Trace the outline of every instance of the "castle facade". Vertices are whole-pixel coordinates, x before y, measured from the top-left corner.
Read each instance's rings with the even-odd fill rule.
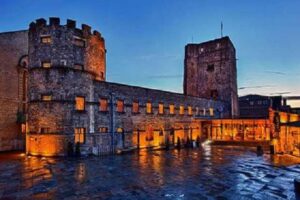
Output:
[[[48,22],[44,19],[39,19],[31,23],[28,30],[4,33],[0,33],[0,90],[0,102],[2,107],[0,115],[0,151],[14,150],[26,148],[26,153],[31,155],[54,156],[64,156],[79,147],[82,154],[89,154],[100,155],[132,150],[140,148],[161,148],[166,146],[182,144],[207,138],[217,141],[258,141],[277,146],[278,152],[285,151],[294,151],[296,147],[294,143],[300,143],[294,138],[295,133],[284,133],[273,120],[278,114],[284,119],[285,113],[272,112],[269,118],[263,119],[239,119],[239,111],[237,89],[237,74],[235,49],[228,36],[198,44],[187,44],[185,49],[183,94],[115,83],[106,82],[106,55],[105,40],[99,32],[91,30],[90,26],[84,24],[78,29],[74,20],[67,20],[66,24],[61,24],[60,18],[50,18]],[[285,149],[286,145],[283,135],[290,135],[290,147]],[[290,118],[285,122],[299,121],[299,115]]]

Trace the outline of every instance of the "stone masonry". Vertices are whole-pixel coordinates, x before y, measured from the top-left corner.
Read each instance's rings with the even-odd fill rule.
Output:
[[[231,105],[231,117],[238,117],[239,113],[238,105],[237,82],[236,56],[235,49],[230,39],[226,36],[219,39],[213,40],[198,44],[189,44],[185,46],[184,77],[184,94],[199,97],[225,101]]]
[[[28,118],[27,153],[35,155],[66,155],[68,145],[73,144],[75,147],[75,128],[84,130],[84,142],[81,142],[81,152],[87,154],[91,153],[96,154],[108,153],[126,149],[163,146],[168,142],[172,144],[178,143],[178,139],[184,141],[191,139],[195,140],[201,136],[201,120],[229,115],[229,110],[226,102],[190,96],[169,92],[106,82],[105,77],[105,45],[100,33],[95,30],[92,34],[90,26],[82,25],[81,29],[76,28],[76,21],[68,20],[66,25],[61,25],[59,18],[50,18],[49,24],[44,18],[30,24],[29,35],[29,103]],[[84,98],[84,110],[76,110],[76,97]],[[104,111],[100,109],[101,99],[106,101],[106,107]],[[134,102],[138,105],[138,112],[133,111]],[[147,107],[151,103],[151,111],[147,113]],[[173,105],[174,112],[169,111]],[[47,95],[47,100],[42,98]]]
[[[0,103],[1,107],[0,112],[0,151],[19,150],[24,148],[24,143],[25,133],[22,133],[21,126],[22,128],[22,123],[25,123],[26,100],[26,87],[27,75],[27,71],[26,69],[27,65],[28,43],[28,31],[18,31],[12,32],[0,33]]]

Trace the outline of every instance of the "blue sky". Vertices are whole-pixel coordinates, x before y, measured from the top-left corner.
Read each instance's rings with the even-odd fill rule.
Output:
[[[107,56],[107,80],[109,81],[179,92],[182,92],[184,47],[188,43],[198,43],[220,37],[220,24],[223,20],[224,28],[224,35],[229,35],[237,50],[238,66],[238,79],[239,95],[254,93],[266,95],[275,95],[280,92],[289,95],[300,95],[300,89],[299,85],[300,75],[300,0],[254,0],[250,1],[216,0],[108,0],[63,1],[59,0],[24,0],[20,1],[8,0],[0,0],[0,32],[27,29],[29,22],[41,17],[47,18],[51,16],[59,16],[63,24],[67,18],[76,19],[78,28],[82,22],[88,24],[93,28],[100,31],[106,40]]]

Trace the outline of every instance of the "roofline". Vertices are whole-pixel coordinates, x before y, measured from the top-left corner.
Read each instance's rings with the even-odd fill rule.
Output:
[[[0,32],[0,35],[4,34],[8,34],[22,32],[28,32],[28,30],[26,29],[22,30],[12,31]]]
[[[219,100],[215,100],[206,98],[198,97],[194,96],[186,95],[182,93],[180,93],[169,91],[158,89],[146,88],[146,87],[130,85],[121,83],[112,82],[104,81],[94,80],[95,82],[100,83],[116,85],[128,87],[136,88],[140,89],[149,90],[160,92],[168,93],[174,95],[181,95],[179,96],[194,98],[199,99],[203,99],[205,100],[218,102],[227,103],[226,101]]]
[[[211,40],[199,43],[189,43],[185,46],[194,45],[199,45],[197,46],[201,45],[199,46],[210,44],[208,43],[213,43],[224,40],[228,40],[234,49],[235,49],[234,45],[229,36],[223,36],[225,37],[218,38]]]

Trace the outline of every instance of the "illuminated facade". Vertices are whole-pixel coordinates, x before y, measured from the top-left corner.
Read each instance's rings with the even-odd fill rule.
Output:
[[[26,150],[28,154],[37,155],[64,155],[79,142],[82,154],[96,154],[96,155],[147,147],[159,148],[168,144],[176,144],[179,140],[183,143],[188,140],[195,140],[201,137],[201,124],[203,120],[230,115],[229,105],[221,101],[190,96],[176,93],[106,82],[105,77],[106,72],[105,57],[106,53],[104,40],[98,31],[91,32],[90,26],[82,25],[81,29],[76,28],[76,21],[68,20],[66,25],[61,25],[58,18],[51,18],[48,24],[44,18],[30,24],[29,33],[29,86],[29,95],[28,124],[26,144]]]
[[[92,31],[88,25],[82,25],[81,29],[76,27],[76,22],[68,19],[66,25],[60,25],[60,18],[50,18],[49,23],[44,19],[39,19],[31,23],[28,31],[21,32],[26,36],[16,37],[29,42],[22,46],[17,43],[11,44],[14,48],[20,47],[16,56],[20,58],[16,64],[18,81],[19,93],[15,94],[15,104],[10,106],[14,109],[5,112],[12,114],[15,126],[17,115],[21,120],[14,131],[24,137],[26,132],[26,153],[33,155],[53,156],[58,155],[64,155],[75,150],[75,146],[80,146],[81,153],[99,155],[131,150],[138,148],[160,148],[170,145],[183,144],[189,141],[201,140],[206,138],[216,141],[263,141],[274,146],[275,152],[296,153],[299,145],[299,128],[294,124],[289,123],[299,121],[298,115],[279,112],[281,126],[276,124],[274,110],[268,111],[268,117],[243,119],[237,118],[239,111],[237,96],[235,49],[230,39],[226,37],[198,44],[190,44],[186,46],[184,83],[184,94],[170,92],[107,82],[106,77],[106,52],[104,39],[98,31]],[[0,141],[10,132],[1,128],[0,133]],[[18,136],[14,135],[6,141],[15,140]],[[5,99],[0,98],[1,102],[5,105]],[[9,150],[18,148],[11,146]],[[0,143],[0,150],[4,143]],[[10,61],[15,62],[16,58]]]

